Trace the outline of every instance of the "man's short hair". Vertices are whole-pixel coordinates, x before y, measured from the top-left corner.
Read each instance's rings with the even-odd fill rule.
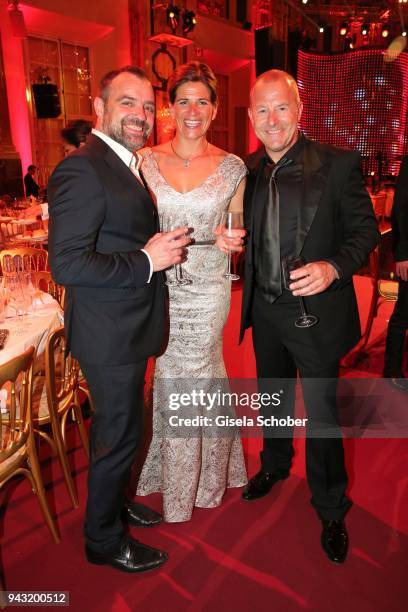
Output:
[[[30,165],[29,165],[27,169],[29,171],[27,172],[34,171],[36,170],[36,166],[32,164]]]
[[[251,95],[258,82],[276,82],[283,79],[287,81],[288,84],[292,89],[296,99],[297,103],[300,104],[301,102],[298,86],[295,78],[290,74],[285,71],[278,69],[271,69],[259,75],[251,89]]]
[[[102,98],[106,103],[109,93],[109,88],[113,80],[119,75],[123,73],[128,73],[133,75],[141,79],[145,80],[149,80],[145,72],[141,68],[134,66],[128,65],[115,70],[113,70],[104,75],[101,80],[99,86],[99,97]]]

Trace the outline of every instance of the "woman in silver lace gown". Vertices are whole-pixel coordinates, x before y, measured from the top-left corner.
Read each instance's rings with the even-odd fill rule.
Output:
[[[215,244],[195,245],[188,248],[187,261],[182,265],[183,274],[192,281],[189,285],[169,286],[170,331],[168,345],[164,354],[157,359],[153,391],[153,437],[138,485],[137,494],[144,495],[158,491],[162,491],[164,519],[169,522],[190,520],[194,506],[209,508],[218,506],[227,487],[241,487],[247,480],[239,431],[228,437],[210,437],[201,428],[193,430],[188,437],[175,437],[167,435],[161,411],[168,402],[169,385],[174,392],[187,379],[206,379],[204,384],[211,386],[210,380],[227,378],[222,353],[222,333],[228,315],[230,302],[230,281],[225,279],[226,257]],[[242,207],[242,197],[246,170],[242,160],[209,144],[204,137],[216,112],[216,81],[210,67],[191,61],[177,70],[169,82],[170,108],[176,124],[176,134],[173,142],[143,151],[142,172],[156,200],[159,214],[170,215],[175,226],[187,226],[194,229],[192,236],[195,242],[208,242],[225,211],[230,208]],[[168,278],[174,278],[174,269],[166,272]]]

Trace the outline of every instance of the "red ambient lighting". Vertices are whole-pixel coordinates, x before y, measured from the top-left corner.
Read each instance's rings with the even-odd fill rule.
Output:
[[[359,150],[362,156],[363,166],[365,174],[375,171],[378,165],[377,157],[380,151],[386,160],[386,166],[389,172],[397,171],[401,155],[405,154],[408,134],[408,54],[401,53],[394,62],[384,63],[384,51],[377,50],[358,50],[336,55],[318,55],[299,51],[298,74],[298,82],[300,93],[304,106],[300,127],[312,139],[349,149]]]

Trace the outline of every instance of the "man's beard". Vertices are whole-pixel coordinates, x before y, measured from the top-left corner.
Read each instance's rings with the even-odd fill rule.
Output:
[[[131,152],[133,152],[143,147],[150,136],[151,128],[146,122],[133,117],[123,117],[119,124],[115,123],[116,124],[111,123],[103,126],[106,134]],[[127,135],[125,128],[126,126],[133,127],[142,128],[142,130],[139,134]]]

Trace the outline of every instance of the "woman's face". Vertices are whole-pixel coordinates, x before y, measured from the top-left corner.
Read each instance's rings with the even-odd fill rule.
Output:
[[[190,139],[195,139],[204,136],[208,130],[217,113],[217,107],[211,101],[211,96],[209,88],[201,82],[188,82],[179,86],[176,91],[176,96],[174,104],[170,104],[170,109],[171,115],[176,125],[177,135]]]

